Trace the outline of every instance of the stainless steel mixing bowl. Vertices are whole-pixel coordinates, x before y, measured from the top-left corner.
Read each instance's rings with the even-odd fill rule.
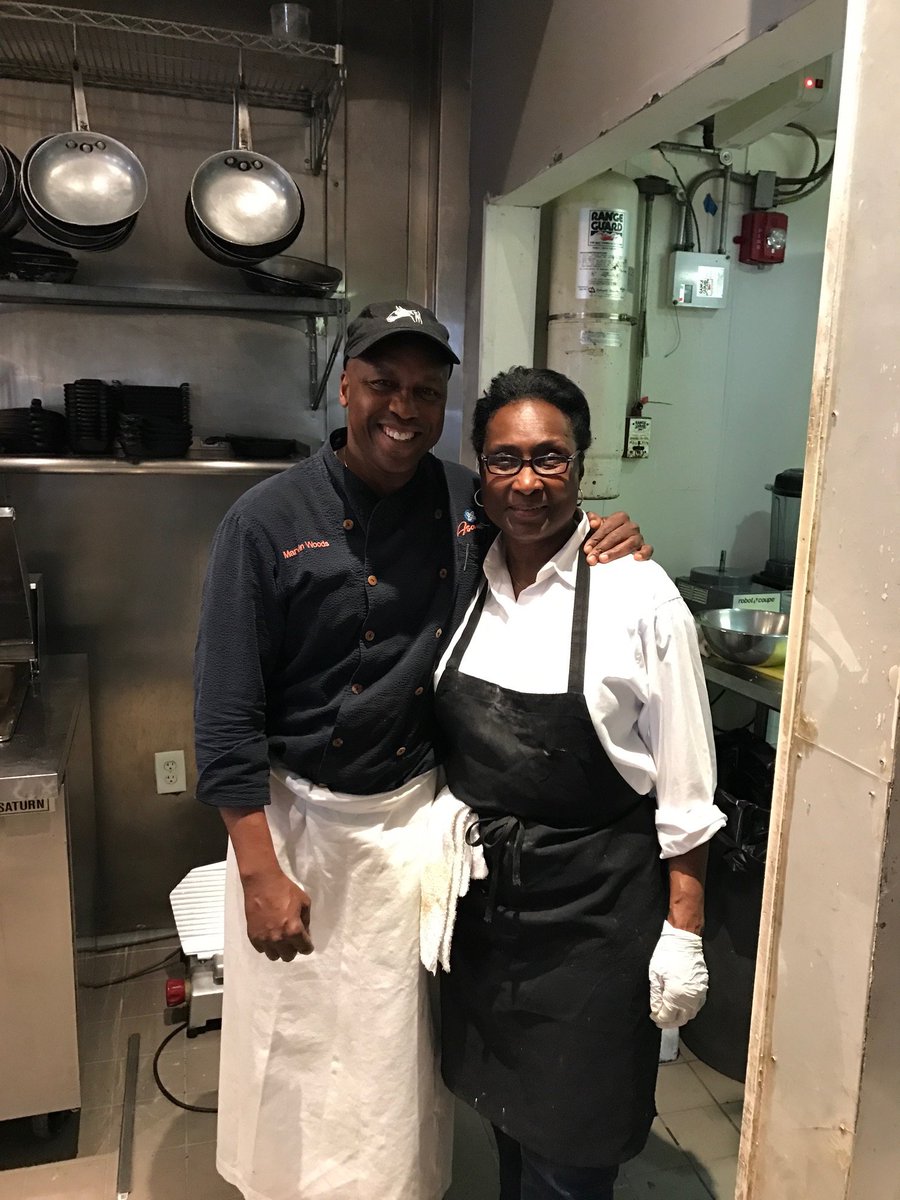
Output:
[[[760,610],[745,610],[728,608],[707,610],[699,614],[697,618],[705,639],[712,650],[727,661],[752,666],[776,667],[784,665],[786,650],[789,618],[787,614]]]

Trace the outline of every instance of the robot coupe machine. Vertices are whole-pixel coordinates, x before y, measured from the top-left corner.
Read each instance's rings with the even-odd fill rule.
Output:
[[[186,967],[185,978],[169,979],[166,986],[166,1003],[171,1008],[187,1005],[187,1036],[195,1036],[221,1020],[224,979],[224,917],[225,861],[192,869],[170,894],[170,901]]]

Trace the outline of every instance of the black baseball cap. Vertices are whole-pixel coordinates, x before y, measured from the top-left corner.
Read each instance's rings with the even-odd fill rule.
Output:
[[[359,357],[377,343],[391,336],[415,334],[427,339],[441,349],[449,363],[456,364],[460,362],[450,345],[448,329],[439,321],[431,310],[413,301],[401,300],[377,302],[366,306],[348,325],[345,355],[347,359]]]

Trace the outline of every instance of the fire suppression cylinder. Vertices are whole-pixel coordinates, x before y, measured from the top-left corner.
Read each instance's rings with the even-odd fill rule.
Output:
[[[608,498],[618,495],[625,424],[629,400],[632,329],[634,324],[635,253],[639,197],[634,181],[610,171],[561,196],[553,205],[547,365],[569,376],[582,388],[590,405],[593,443],[586,457],[582,488],[585,498]]]

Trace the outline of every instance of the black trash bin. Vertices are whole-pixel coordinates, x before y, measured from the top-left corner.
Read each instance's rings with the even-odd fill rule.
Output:
[[[711,840],[706,888],[704,950],[709,973],[708,999],[699,1014],[681,1030],[681,1040],[701,1061],[734,1080],[743,1081],[746,1070],[755,969],[773,783],[775,751],[762,738],[743,730],[717,736],[716,746],[719,783],[715,800],[727,816],[727,825]]]

